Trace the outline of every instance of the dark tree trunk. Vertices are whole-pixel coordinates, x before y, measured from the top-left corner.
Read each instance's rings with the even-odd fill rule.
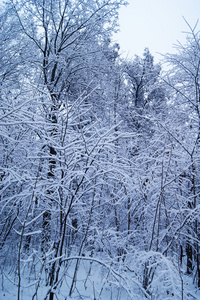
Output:
[[[187,264],[187,274],[191,274],[193,270],[193,249],[191,244],[187,241],[186,248]]]
[[[47,252],[50,246],[51,240],[51,207],[53,199],[52,196],[54,191],[52,190],[48,190],[47,193],[48,197],[44,200],[44,206],[47,206],[46,210],[43,215],[43,222],[42,226],[43,230],[42,235],[42,252],[45,253]],[[56,154],[57,154],[53,146],[49,146],[49,157],[50,155],[49,162],[49,169],[47,175],[47,179],[51,180],[54,179],[55,175],[54,173],[56,165]],[[51,114],[49,117],[52,124],[56,124],[57,123],[57,119],[55,113],[56,113],[55,109],[57,109],[53,106],[51,110]],[[53,128],[51,134],[52,137],[56,134],[56,130],[57,129]]]

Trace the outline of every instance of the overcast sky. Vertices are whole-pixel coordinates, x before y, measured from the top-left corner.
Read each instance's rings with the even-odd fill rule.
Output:
[[[173,44],[176,44],[178,39],[181,43],[185,43],[185,36],[184,31],[188,31],[188,27],[184,21],[183,16],[193,28],[198,19],[200,19],[200,0],[127,0],[130,4],[126,7],[121,8],[119,17],[120,25],[120,32],[116,35],[114,35],[114,40],[119,42],[124,57],[134,57],[135,54],[142,56],[145,47],[148,47],[150,51],[154,56],[157,63],[161,57],[155,52],[166,53],[171,53],[175,51]],[[200,20],[198,28],[200,30]]]

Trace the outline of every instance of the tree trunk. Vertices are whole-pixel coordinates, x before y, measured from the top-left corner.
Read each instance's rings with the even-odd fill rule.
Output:
[[[192,246],[188,240],[186,244],[186,248],[187,264],[187,274],[191,274],[193,270],[193,251]]]

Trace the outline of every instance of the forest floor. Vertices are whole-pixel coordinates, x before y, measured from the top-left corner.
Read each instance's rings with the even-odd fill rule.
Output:
[[[71,298],[69,295],[75,267],[75,261],[72,261],[65,270],[60,273],[61,277],[60,284],[57,286],[54,299],[57,300],[81,299],[96,300],[141,300],[145,299],[158,300],[170,299],[179,300],[196,300],[200,299],[200,290],[197,290],[193,282],[193,278],[189,276],[185,275],[182,276],[183,284],[180,288],[181,280],[177,287],[175,284],[175,292],[170,290],[168,291],[162,289],[163,283],[159,282],[159,276],[157,279],[157,286],[154,286],[154,291],[152,295],[146,297],[138,283],[130,277],[124,275],[123,271],[122,274],[121,280],[118,280],[117,277],[111,275],[111,269],[109,270],[94,262],[84,261],[81,262],[79,268],[76,278],[76,282],[73,288],[73,292]],[[33,267],[28,266],[24,268],[22,276],[22,281],[20,293],[20,300],[44,300],[50,289],[45,283],[45,274],[44,272],[40,279],[36,277],[36,273]],[[0,300],[18,300],[18,288],[17,284],[18,280],[17,272],[10,271],[12,270],[1,269],[0,286]]]

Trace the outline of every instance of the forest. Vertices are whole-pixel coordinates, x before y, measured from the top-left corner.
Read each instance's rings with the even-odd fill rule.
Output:
[[[163,55],[162,61],[156,65],[148,48],[144,49],[143,56],[126,59],[121,56],[119,45],[113,41],[112,36],[119,28],[118,20],[119,8],[127,3],[123,0],[10,0],[0,4],[0,299],[11,300],[56,300],[79,299],[104,300],[158,299],[200,299],[200,82],[200,38],[198,21],[193,29],[189,23],[186,44],[177,43],[176,54]]]

